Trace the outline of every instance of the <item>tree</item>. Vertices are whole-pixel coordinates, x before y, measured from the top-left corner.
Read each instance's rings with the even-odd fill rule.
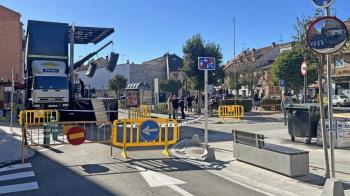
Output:
[[[119,97],[120,90],[125,89],[127,85],[127,80],[123,75],[117,74],[115,75],[110,79],[108,83],[109,85],[109,89],[114,91],[118,97],[119,99],[120,95]]]
[[[208,75],[213,76],[208,78],[208,83],[211,84],[218,85],[219,79],[223,79],[224,73],[223,69],[221,65],[222,61],[222,54],[221,49],[219,45],[211,42],[206,43],[200,34],[196,34],[186,41],[185,45],[183,47],[184,58],[183,63],[183,70],[189,78],[190,82],[190,88],[196,90],[202,90],[204,87],[204,71],[198,70],[198,57],[214,57],[216,61],[216,67],[215,71],[209,71]],[[211,74],[214,72],[216,74]]]
[[[208,83],[216,85],[221,81],[223,82],[224,74],[223,69],[221,65],[222,61],[222,54],[221,49],[219,45],[212,42],[205,42],[200,34],[194,34],[191,38],[187,40],[183,47],[184,58],[183,63],[183,70],[189,78],[188,85],[190,89],[197,90],[197,96],[201,97],[201,90],[204,89],[204,71],[198,70],[198,57],[214,57],[216,61],[216,69],[212,71],[208,71],[208,75],[212,77],[208,77]],[[197,113],[201,113],[201,98],[199,98],[197,108]]]
[[[180,80],[176,79],[167,79],[169,80],[164,80],[160,81],[159,86],[161,92],[174,93],[175,95],[182,86],[182,84]]]
[[[260,81],[264,73],[263,70],[262,70],[258,68],[252,66],[254,65],[246,65],[242,71],[241,70],[239,79],[241,84],[247,86],[251,96],[252,101],[254,98],[254,92]]]
[[[285,80],[285,87],[288,89],[293,89],[295,93],[300,91],[299,90],[303,88],[304,80],[300,70],[300,67],[305,58],[308,59],[308,57],[305,57],[305,53],[297,49],[291,49],[293,50],[286,51],[279,55],[279,56],[273,64],[272,67],[272,72],[273,82],[277,85],[280,79]],[[315,83],[317,79],[317,63],[309,56],[308,64],[308,69],[307,76],[308,84]]]

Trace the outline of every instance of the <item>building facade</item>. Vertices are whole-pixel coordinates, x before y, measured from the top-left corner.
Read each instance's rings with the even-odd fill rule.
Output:
[[[9,103],[9,98],[11,93],[11,89],[12,67],[14,71],[14,77],[15,85],[18,86],[22,83],[23,77],[22,65],[23,61],[23,35],[22,24],[20,21],[21,15],[17,12],[5,7],[0,5],[0,80],[1,84],[0,89],[0,108],[3,108],[6,103]]]

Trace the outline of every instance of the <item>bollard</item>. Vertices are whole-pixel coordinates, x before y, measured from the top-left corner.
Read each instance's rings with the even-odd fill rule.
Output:
[[[58,139],[58,131],[56,121],[54,116],[51,116],[50,119],[51,124],[50,129],[52,133],[53,140],[57,141]]]
[[[51,126],[47,124],[44,124],[44,136],[43,141],[44,139],[43,144],[45,145],[49,145],[50,143],[50,131],[51,127],[50,129]]]

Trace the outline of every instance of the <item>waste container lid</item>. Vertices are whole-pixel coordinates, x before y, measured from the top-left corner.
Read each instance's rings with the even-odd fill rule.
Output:
[[[318,105],[317,104],[311,103],[307,103],[303,104],[287,104],[285,108],[288,109],[301,109],[308,110],[312,107],[316,107],[317,109]]]

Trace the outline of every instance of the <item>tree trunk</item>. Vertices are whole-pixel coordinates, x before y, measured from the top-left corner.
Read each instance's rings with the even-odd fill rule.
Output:
[[[319,95],[320,111],[321,129],[323,142],[324,158],[325,164],[325,168],[326,172],[325,173],[325,177],[328,178],[330,177],[329,163],[328,152],[327,135],[325,125],[325,115],[323,99],[323,90],[322,77],[323,69],[321,68],[318,75],[319,91]]]

